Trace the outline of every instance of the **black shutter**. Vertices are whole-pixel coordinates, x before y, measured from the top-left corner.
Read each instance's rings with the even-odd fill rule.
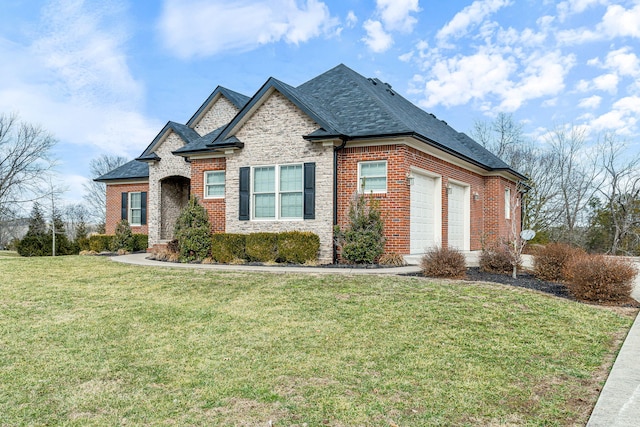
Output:
[[[128,194],[127,192],[123,192],[122,194],[121,192],[121,220],[128,220]]]
[[[315,163],[304,163],[304,196],[303,219],[315,219]]]
[[[239,170],[239,220],[250,220],[250,167],[241,167]]]
[[[147,221],[147,192],[141,192],[141,225],[146,225]]]

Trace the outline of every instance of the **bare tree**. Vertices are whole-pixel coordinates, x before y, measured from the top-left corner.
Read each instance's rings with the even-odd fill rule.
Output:
[[[594,157],[586,148],[586,132],[584,128],[573,126],[557,126],[548,136],[550,151],[553,155],[557,163],[555,170],[557,174],[557,207],[565,234],[564,238],[570,243],[577,244],[576,229],[587,210],[587,206],[591,198],[598,190],[597,179],[598,171]]]
[[[85,205],[79,203],[66,206],[64,212],[65,223],[68,236],[70,239],[75,240],[85,237],[89,231],[88,227],[90,216],[91,216],[89,211]]]
[[[93,181],[93,178],[97,178],[122,165],[128,162],[128,159],[122,156],[107,154],[103,154],[98,157],[90,161],[90,166],[91,180],[83,185],[85,191],[83,198],[87,204],[87,207],[92,220],[98,223],[104,223],[106,220],[106,184]]]
[[[627,146],[611,133],[607,133],[602,136],[599,147],[599,163],[602,170],[602,184],[599,191],[609,212],[613,230],[610,253],[615,255],[622,250],[622,242],[638,227],[640,220],[636,214],[640,193],[640,155],[630,155],[626,152]]]
[[[52,135],[39,126],[19,121],[17,114],[10,115],[0,114],[0,221],[15,218],[19,209],[26,203],[31,202],[47,194],[46,180],[49,176],[54,164],[50,156],[50,151],[57,142]]]
[[[522,219],[523,227],[533,229],[538,231],[547,229],[558,221],[559,211],[553,202],[558,197],[557,172],[558,162],[554,153],[542,149],[534,145],[532,141],[523,134],[522,125],[515,123],[512,115],[500,113],[493,122],[484,122],[476,121],[471,134],[479,143],[508,164],[512,168],[528,178],[526,191],[522,199],[523,212]]]

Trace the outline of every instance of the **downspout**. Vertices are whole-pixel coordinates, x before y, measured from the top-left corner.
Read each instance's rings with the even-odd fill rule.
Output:
[[[338,222],[338,159],[338,151],[342,150],[346,145],[349,138],[346,136],[339,136],[342,141],[341,145],[334,147],[334,164],[333,197],[333,221],[334,229]],[[337,263],[337,246],[334,235],[333,244],[333,263]]]

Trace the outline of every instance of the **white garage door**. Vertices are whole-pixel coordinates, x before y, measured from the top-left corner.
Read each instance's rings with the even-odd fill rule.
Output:
[[[434,221],[434,201],[435,179],[415,173],[414,176],[414,182],[411,187],[410,206],[410,250],[411,254],[422,254],[426,249],[435,245]]]
[[[453,184],[449,184],[451,191],[448,197],[448,244],[449,248],[455,248],[461,250],[465,250],[465,187]]]

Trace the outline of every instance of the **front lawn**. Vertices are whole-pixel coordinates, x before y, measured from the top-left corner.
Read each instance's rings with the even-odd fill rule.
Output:
[[[254,426],[325,425],[335,426],[522,425],[584,425],[597,397],[598,390],[636,311],[600,308],[511,287],[460,282],[444,282],[405,277],[280,274],[254,274],[128,266],[100,257],[70,257],[21,259],[5,257],[0,260],[0,425],[155,425],[241,425]]]

